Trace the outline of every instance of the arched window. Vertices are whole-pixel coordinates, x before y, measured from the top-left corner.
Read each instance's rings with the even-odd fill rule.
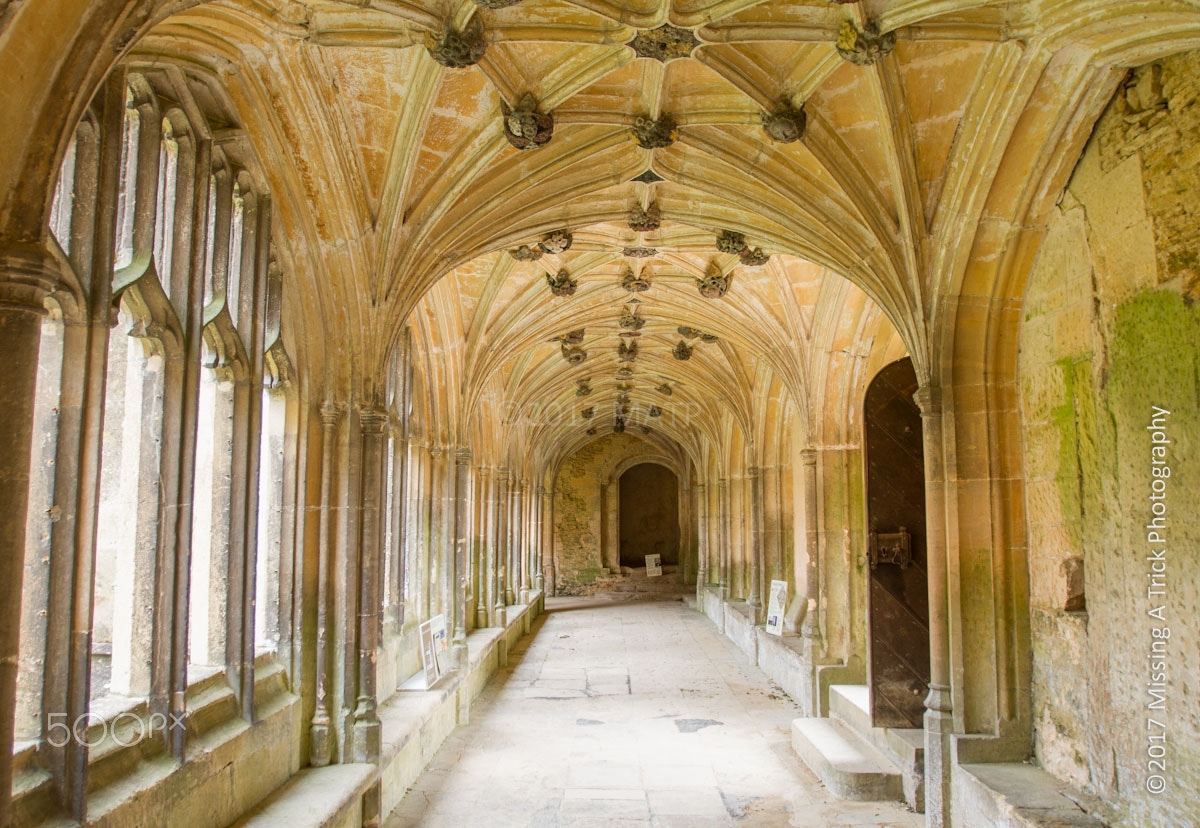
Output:
[[[92,699],[108,696],[143,697],[149,692],[151,669],[151,648],[154,599],[154,567],[157,555],[160,446],[162,437],[163,360],[155,342],[144,334],[144,324],[131,313],[129,298],[122,300],[118,325],[110,338],[103,427],[93,620]]]
[[[241,293],[246,204],[240,181],[233,185],[231,222],[230,226],[228,264],[226,279],[226,302],[230,316],[235,326],[238,324],[240,297]]]
[[[25,563],[17,688],[16,735],[18,739],[37,739],[41,732],[41,712],[44,682],[43,665],[47,626],[46,597],[49,593],[53,527],[58,517],[55,502],[56,467],[59,411],[62,383],[63,338],[64,328],[61,311],[53,304],[42,325],[34,406],[33,427],[34,441],[31,455],[30,496],[26,526]]]
[[[73,135],[63,159],[53,197],[50,224],[51,233],[66,253],[71,254],[71,223],[73,215],[75,170],[77,140]]]
[[[162,123],[159,153],[158,190],[156,200],[154,251],[156,267],[163,285],[169,295],[171,295],[175,232],[175,220],[178,174],[179,148],[170,119],[164,118]]]
[[[140,114],[135,104],[131,91],[127,99],[123,130],[120,186],[117,205],[117,228],[114,267],[118,269],[128,266],[132,262],[138,170],[138,146],[140,131]]]
[[[262,393],[262,430],[260,444],[258,519],[255,594],[255,647],[258,652],[278,650],[279,641],[280,557],[283,531],[284,459],[287,403],[285,393],[268,377]]]
[[[189,662],[198,665],[223,665],[225,658],[226,624],[226,606],[229,588],[229,556],[231,529],[235,385],[232,371],[218,366],[218,356],[205,342],[202,363],[198,418],[192,535],[191,574],[189,604]]]

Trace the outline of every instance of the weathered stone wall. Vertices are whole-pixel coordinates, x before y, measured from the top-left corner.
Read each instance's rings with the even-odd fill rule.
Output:
[[[1195,619],[1200,601],[1200,521],[1192,504],[1200,485],[1200,313],[1196,308],[1200,181],[1200,53],[1190,53],[1135,71],[1101,120],[1054,217],[1027,289],[1020,339],[1019,370],[1029,514],[1036,757],[1049,772],[1103,796],[1117,808],[1116,818],[1138,825],[1185,825],[1194,820],[1196,779],[1200,777],[1200,674],[1193,668],[1200,635]],[[1163,419],[1169,440],[1165,544],[1147,542],[1153,464],[1150,425],[1154,405],[1170,411]],[[1165,710],[1149,709],[1148,685],[1159,665],[1151,657],[1154,629],[1171,629],[1165,652]],[[1151,550],[1166,548],[1165,595],[1148,595]],[[1165,770],[1150,769],[1147,746],[1166,730]],[[1151,773],[1161,773],[1167,789],[1157,796],[1146,791]],[[1147,613],[1163,606],[1161,622]],[[1147,725],[1152,717],[1166,728]]]
[[[581,448],[563,463],[554,486],[554,552],[557,590],[559,594],[582,594],[589,591],[596,578],[607,573],[602,556],[602,484],[611,470],[629,457],[655,454],[653,447],[642,439],[627,433],[615,433],[601,437]]]

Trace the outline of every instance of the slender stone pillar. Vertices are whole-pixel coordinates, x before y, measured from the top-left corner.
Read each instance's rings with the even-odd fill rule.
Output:
[[[762,512],[763,559],[765,563],[763,579],[763,592],[764,602],[769,600],[770,588],[770,581],[774,579],[782,579],[782,518],[783,512],[781,500],[780,466],[770,466],[762,468],[762,483],[763,501]]]
[[[544,520],[544,488],[540,485],[535,488],[532,501],[533,505],[533,516],[530,530],[533,543],[533,549],[531,553],[534,574],[533,589],[540,591],[544,590],[543,556],[544,552],[543,542],[544,538],[543,524]]]
[[[415,515],[415,527],[414,540],[416,551],[415,557],[416,569],[413,580],[416,591],[416,616],[413,620],[418,623],[430,617],[431,613],[431,572],[429,548],[431,531],[430,518],[432,500],[431,489],[429,482],[429,446],[420,443],[415,453],[414,462],[416,472],[412,489]]]
[[[468,572],[467,565],[470,523],[469,506],[470,469],[471,453],[469,448],[459,448],[455,454],[454,503],[454,572],[453,633],[454,662],[457,669],[465,669],[467,663],[466,626],[466,596],[468,585]]]
[[[310,765],[317,767],[328,765],[332,757],[332,740],[329,695],[330,680],[329,609],[330,600],[332,540],[335,524],[332,502],[333,482],[332,478],[337,424],[340,414],[339,408],[328,402],[321,406],[320,413],[322,424],[322,453],[319,513],[316,654],[315,698],[316,704],[310,732]]]
[[[719,583],[723,599],[728,600],[731,594],[732,570],[731,501],[728,480],[723,478],[718,481],[719,532],[721,569]]]
[[[83,727],[74,727],[74,722],[86,722],[90,708],[92,629],[103,426],[110,330],[115,320],[112,308],[112,277],[116,231],[116,207],[121,181],[122,140],[127,88],[123,69],[111,72],[98,97],[101,114],[94,223],[88,266],[88,290],[78,455],[74,458],[76,487],[72,569],[66,712],[74,737],[67,741],[62,762],[62,792],[66,813],[77,822],[86,820],[89,754]],[[7,498],[24,497],[27,486],[8,476],[10,446],[19,446],[15,438],[29,425],[16,416],[6,427],[0,449],[0,509],[24,531],[27,501]],[[0,381],[0,410],[9,410],[9,395],[25,394],[20,385],[23,364],[15,349],[23,339],[13,316],[6,312],[11,320],[0,333],[3,341],[17,343],[12,356],[6,357]],[[17,294],[3,303],[10,311],[33,302],[22,284],[37,278],[27,270],[7,292]],[[0,721],[11,722],[6,676],[0,683]],[[10,788],[0,755],[0,803],[6,802]],[[19,607],[20,574],[15,582],[5,577],[1,583],[16,583],[18,597],[13,608]],[[2,548],[14,550],[20,560],[21,543],[9,545],[6,540]],[[18,268],[5,266],[3,276],[7,281]],[[2,649],[0,659],[7,670],[8,652]],[[1,725],[0,740],[11,737]],[[32,406],[32,388],[27,397]],[[0,642],[7,636],[0,630]],[[36,361],[36,346],[31,357]]]
[[[486,516],[486,558],[483,576],[486,586],[483,591],[487,614],[487,621],[485,626],[494,627],[499,625],[499,617],[497,613],[497,606],[503,603],[498,597],[499,546],[498,539],[498,495],[500,483],[500,470],[493,468],[488,470],[487,479]]]
[[[506,626],[506,604],[508,537],[508,504],[509,474],[506,468],[500,466],[497,470],[496,521],[496,539],[497,543],[496,564],[493,573],[495,583],[494,602],[494,626]]]
[[[0,525],[0,826],[9,824],[13,769],[11,749],[14,734],[22,585],[36,381],[43,301],[53,286],[52,273],[40,249],[5,250],[0,256],[0,342],[4,342],[4,359],[0,361],[0,411],[5,425],[0,431],[0,514],[5,515]]]
[[[520,522],[519,558],[520,562],[520,594],[519,599],[521,604],[528,604],[531,589],[530,564],[530,532],[531,518],[530,489],[528,483],[523,481],[520,488],[519,506]]]
[[[362,510],[358,565],[359,569],[357,695],[353,727],[354,759],[358,762],[376,762],[381,754],[381,723],[377,714],[377,661],[381,583],[383,527],[381,517],[385,440],[386,413],[380,409],[364,408],[359,413],[363,445],[360,497]]]
[[[506,579],[505,600],[507,605],[513,605],[517,603],[517,590],[519,575],[520,509],[519,497],[520,483],[515,472],[510,479],[508,502],[508,554],[506,560]]]
[[[765,571],[763,556],[763,509],[761,472],[758,467],[752,466],[747,469],[747,477],[750,484],[748,494],[749,498],[750,538],[751,548],[748,563],[750,571],[748,604],[751,609],[752,624],[758,624],[762,619],[762,588]]]
[[[440,614],[448,616],[446,604],[449,590],[446,580],[447,550],[449,544],[445,534],[446,500],[446,450],[435,445],[429,449],[430,472],[429,477],[429,534],[428,551],[429,565],[427,570],[430,598],[429,616]]]
[[[708,582],[709,572],[708,506],[707,491],[705,483],[698,483],[695,488],[697,503],[696,513],[697,529],[697,571],[696,590],[698,607],[703,610],[702,599],[702,593]]]
[[[479,476],[479,507],[480,537],[479,560],[476,573],[476,628],[481,629],[489,625],[490,589],[490,574],[492,567],[493,552],[491,546],[491,517],[492,479],[491,469],[485,467],[476,469]]]
[[[543,538],[542,559],[544,586],[547,595],[552,596],[556,595],[556,576],[554,554],[554,509],[553,505],[554,489],[550,488],[543,491],[543,501],[544,505],[542,523]]]
[[[943,440],[943,402],[941,390],[938,386],[923,386],[912,396],[922,414],[926,497],[930,655],[930,681],[924,718],[925,744],[925,800],[927,825],[931,828],[944,828],[951,824],[950,811],[951,753],[950,738],[953,728],[949,646],[948,568],[946,532],[945,471]]]
[[[801,635],[808,640],[814,651],[820,650],[822,643],[822,634],[820,626],[820,577],[817,472],[818,452],[812,449],[804,449],[801,453],[803,481],[802,488],[805,528],[806,582],[806,607],[804,619],[801,626]]]

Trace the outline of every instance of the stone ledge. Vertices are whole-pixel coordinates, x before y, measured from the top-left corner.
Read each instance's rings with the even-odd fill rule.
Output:
[[[1085,797],[1038,767],[1023,763],[959,764],[953,772],[954,803],[953,824],[956,828],[1110,828],[1107,821],[1085,810]]]
[[[362,809],[362,797],[374,781],[376,768],[372,765],[351,763],[301,770],[257,807],[234,824],[233,828],[264,828],[282,826],[289,828],[333,828],[337,826],[361,825]]]
[[[751,618],[749,605],[741,601],[725,601],[723,606],[724,624],[724,633],[755,665],[758,661],[757,638],[754,625]]]
[[[470,702],[482,692],[492,676],[507,660],[508,648],[530,630],[532,619],[543,611],[543,594],[539,591],[531,591],[528,603],[506,606],[505,627],[480,628],[467,635],[467,669],[449,674],[429,689],[398,690],[380,705],[379,716],[382,726],[383,749],[379,765],[379,777],[381,784],[381,814],[390,813],[463,717],[468,714]]]

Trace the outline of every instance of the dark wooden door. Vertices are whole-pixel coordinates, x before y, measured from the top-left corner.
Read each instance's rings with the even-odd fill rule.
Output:
[[[621,565],[636,568],[645,566],[645,555],[659,553],[663,565],[678,564],[679,525],[678,485],[675,474],[665,467],[654,463],[643,463],[626,470],[619,479],[619,557]]]
[[[864,417],[867,497],[869,587],[868,591],[870,696],[873,724],[878,727],[921,727],[929,678],[929,627],[922,430],[920,413],[912,397],[918,386],[911,360],[906,358],[884,368],[870,384],[866,396]]]

